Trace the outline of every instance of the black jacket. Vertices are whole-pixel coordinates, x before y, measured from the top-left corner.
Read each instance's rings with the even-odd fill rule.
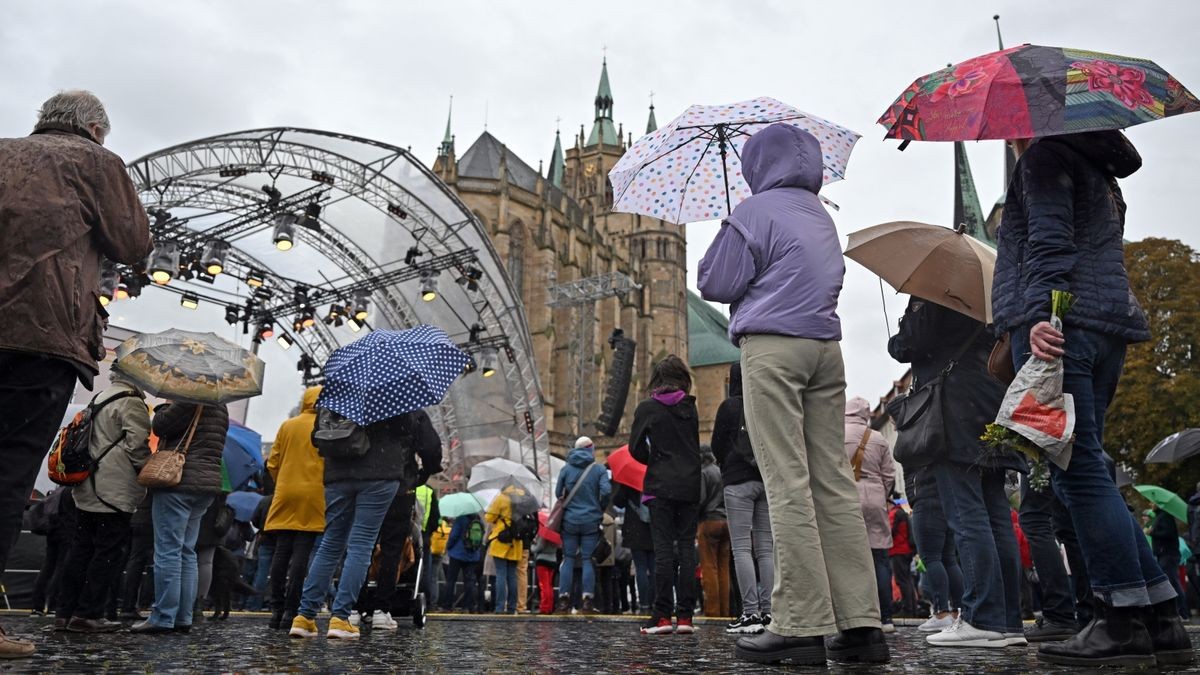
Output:
[[[228,427],[228,411],[224,404],[202,406],[203,410],[187,451],[181,482],[172,489],[185,492],[219,494],[222,486],[221,463]],[[152,429],[159,438],[158,449],[174,449],[185,440],[195,412],[198,405],[186,403],[170,403],[157,407],[152,422]]]
[[[629,445],[631,456],[648,466],[643,488],[646,495],[696,504],[700,499],[701,465],[698,418],[694,396],[685,396],[677,405],[669,406],[653,398],[642,401],[635,410]]]
[[[361,457],[350,459],[324,458],[324,480],[326,484],[351,480],[400,480],[402,491],[410,490],[441,470],[442,452],[441,441],[428,415],[420,410],[375,423],[366,428],[371,448]],[[422,461],[419,468],[416,462],[418,455]]]
[[[613,496],[613,506],[624,509],[624,515],[622,529],[622,545],[630,550],[649,551],[654,551],[651,529],[648,520],[643,520],[640,514],[645,514],[648,519],[648,509],[642,509],[642,494],[633,488],[617,483]]]
[[[1156,516],[1152,523],[1150,535],[1153,553],[1156,557],[1165,556],[1180,556],[1179,537],[1175,517],[1163,510],[1156,510]],[[1170,575],[1175,570],[1163,570]]]
[[[913,389],[919,388],[939,375],[969,339],[969,345],[948,375],[943,386],[943,411],[948,447],[930,448],[919,457],[898,458],[906,470],[943,460],[972,466],[984,462],[991,468],[1025,470],[1024,460],[1013,452],[998,452],[984,446],[980,440],[987,424],[994,421],[1007,388],[987,371],[987,360],[995,341],[980,322],[963,314],[930,302],[912,298],[901,320],[898,333],[889,340],[888,351],[899,363],[912,363]]]
[[[730,366],[729,381],[729,396],[717,409],[712,436],[711,446],[720,468],[724,485],[728,486],[753,481],[763,481],[758,467],[749,462],[737,449],[737,440],[744,423],[744,407],[742,395],[741,370],[740,363],[736,362]]]
[[[1050,319],[1051,290],[1069,290],[1077,300],[1064,319],[1065,326],[1077,326],[1137,342],[1150,339],[1147,321],[1131,290],[1124,264],[1123,238],[1126,206],[1116,179],[1129,176],[1141,167],[1141,158],[1130,142],[1119,131],[1099,131],[1043,138],[1030,146],[1016,165],[1007,195],[998,236],[998,252],[992,292],[995,331],[1027,330],[1033,323]]]

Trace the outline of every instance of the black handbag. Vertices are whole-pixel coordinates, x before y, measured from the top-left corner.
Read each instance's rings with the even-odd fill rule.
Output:
[[[602,563],[612,555],[612,547],[604,533],[604,527],[600,525],[599,532],[599,539],[591,554],[591,558],[594,563],[598,565]]]
[[[981,324],[971,335],[939,374],[916,390],[912,390],[889,401],[885,406],[897,429],[897,437],[893,449],[894,459],[902,464],[916,460],[929,458],[935,453],[944,452],[946,445],[943,392],[945,380],[966,351],[984,328]]]

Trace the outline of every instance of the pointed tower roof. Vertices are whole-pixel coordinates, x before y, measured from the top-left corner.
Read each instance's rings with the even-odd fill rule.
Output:
[[[452,114],[453,96],[451,96],[445,132],[444,136],[439,149],[439,156],[448,156],[454,153],[454,139],[451,126],[452,118]]]
[[[657,125],[655,113],[655,107],[652,102],[649,107],[649,114],[646,131],[646,134],[650,134],[657,130]]]
[[[964,144],[963,142],[955,142],[954,149],[955,189],[953,223],[954,227],[964,226],[966,233],[995,247],[996,243],[989,234],[987,229]]]
[[[565,164],[560,132],[556,130],[556,136],[554,146],[547,176],[547,181],[552,185],[562,190],[565,171]]]
[[[593,146],[601,143],[609,145],[619,145],[620,141],[613,120],[613,99],[607,69],[606,57],[602,64],[602,71],[597,94],[594,100],[595,112],[595,121],[585,146]]]

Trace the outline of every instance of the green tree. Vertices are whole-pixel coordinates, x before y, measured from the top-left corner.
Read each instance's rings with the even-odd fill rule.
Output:
[[[1146,464],[1145,457],[1162,438],[1183,428],[1200,426],[1200,258],[1194,250],[1177,240],[1150,238],[1126,246],[1125,255],[1131,286],[1148,318],[1152,337],[1150,341],[1130,346],[1119,388],[1106,417],[1105,446],[1114,457],[1130,471],[1136,482],[1162,485],[1188,499],[1200,478],[1200,456],[1176,464]]]

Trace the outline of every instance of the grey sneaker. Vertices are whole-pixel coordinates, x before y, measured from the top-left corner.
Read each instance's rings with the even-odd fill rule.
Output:
[[[765,630],[765,626],[761,617],[755,614],[743,614],[736,620],[726,626],[725,631],[728,634],[759,634]]]

